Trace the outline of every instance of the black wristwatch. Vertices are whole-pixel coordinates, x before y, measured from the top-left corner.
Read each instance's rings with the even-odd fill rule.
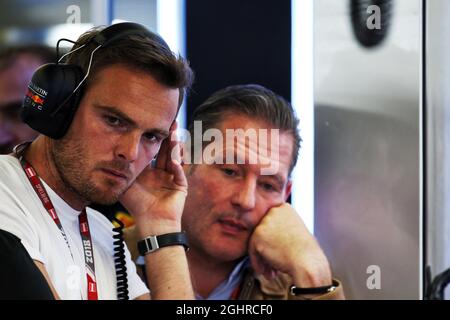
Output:
[[[142,240],[137,242],[138,251],[140,255],[145,255],[153,252],[163,247],[175,245],[184,245],[186,252],[189,248],[185,232],[174,232],[176,233],[171,233],[155,236],[150,236]]]

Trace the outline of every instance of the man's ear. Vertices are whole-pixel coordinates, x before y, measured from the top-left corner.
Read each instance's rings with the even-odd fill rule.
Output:
[[[177,123],[176,118],[172,123],[169,130],[172,131],[176,130],[178,127],[178,121]]]
[[[286,202],[289,197],[291,193],[292,187],[292,182],[290,179],[287,183],[286,187],[285,196],[285,200]]]

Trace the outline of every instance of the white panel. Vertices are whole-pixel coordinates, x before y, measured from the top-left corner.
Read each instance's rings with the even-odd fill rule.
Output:
[[[90,1],[91,7],[91,20],[92,24],[96,26],[100,26],[104,25],[105,26],[109,25],[109,10],[108,6],[110,5],[110,1],[108,0],[92,0]]]
[[[450,217],[449,213],[450,203],[450,93],[450,44],[447,39],[450,32],[450,22],[447,18],[450,14],[450,2],[446,0],[427,1],[427,53],[426,57],[427,73],[427,140],[427,175],[428,203],[427,212],[428,234],[427,259],[432,271],[433,277],[450,267]],[[450,300],[450,288],[446,289],[446,298]]]
[[[311,232],[314,232],[314,126],[313,61],[313,0],[292,0],[292,93],[292,104],[296,111],[297,115],[300,119],[300,132],[302,139],[301,148],[297,165],[292,174],[293,187],[292,196],[292,205],[300,215]]]
[[[157,0],[157,32],[163,37],[170,47],[172,51],[185,57],[185,0]],[[180,128],[186,128],[186,108],[184,102],[179,112],[177,119]]]
[[[316,127],[315,182],[316,186],[315,217],[315,233],[330,258],[335,275],[343,280],[348,299],[416,299],[421,297],[421,242],[420,173],[420,145],[421,35],[422,18],[420,0],[401,0],[393,1],[392,19],[388,36],[382,45],[372,49],[365,48],[358,44],[352,30],[349,1],[343,0],[315,0],[315,54],[314,58],[315,74],[315,121]],[[375,285],[377,277],[380,281],[380,288]]]

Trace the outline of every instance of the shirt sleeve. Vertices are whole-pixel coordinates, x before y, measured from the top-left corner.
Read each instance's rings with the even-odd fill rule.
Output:
[[[0,295],[0,299],[28,300],[29,299],[38,300],[42,299],[49,300],[55,299],[46,280],[22,245],[20,239],[8,232],[0,229],[0,280],[1,286]]]
[[[27,210],[27,207],[22,203],[18,196],[1,182],[0,183],[0,229],[4,230],[14,235],[21,240],[22,244],[32,259],[39,261],[45,264],[46,262],[39,250],[40,240],[36,229],[38,224],[32,216]],[[33,201],[33,199],[27,199],[25,194],[20,197],[29,201]]]

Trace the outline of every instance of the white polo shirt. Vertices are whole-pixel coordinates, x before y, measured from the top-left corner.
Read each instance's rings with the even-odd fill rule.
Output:
[[[84,254],[79,227],[78,216],[80,212],[73,209],[49,187],[41,179],[54,206],[66,234],[71,250],[70,251],[60,231],[40,201],[24,172],[18,160],[12,156],[0,155],[0,228],[17,236],[22,242],[32,259],[43,263],[57,292],[61,299],[87,299],[87,281],[85,267]],[[96,279],[99,299],[117,299],[116,276],[114,260],[113,231],[111,222],[99,212],[88,208],[87,214],[93,245]],[[125,247],[129,297],[132,299],[149,292],[145,285],[137,274],[128,249]]]

